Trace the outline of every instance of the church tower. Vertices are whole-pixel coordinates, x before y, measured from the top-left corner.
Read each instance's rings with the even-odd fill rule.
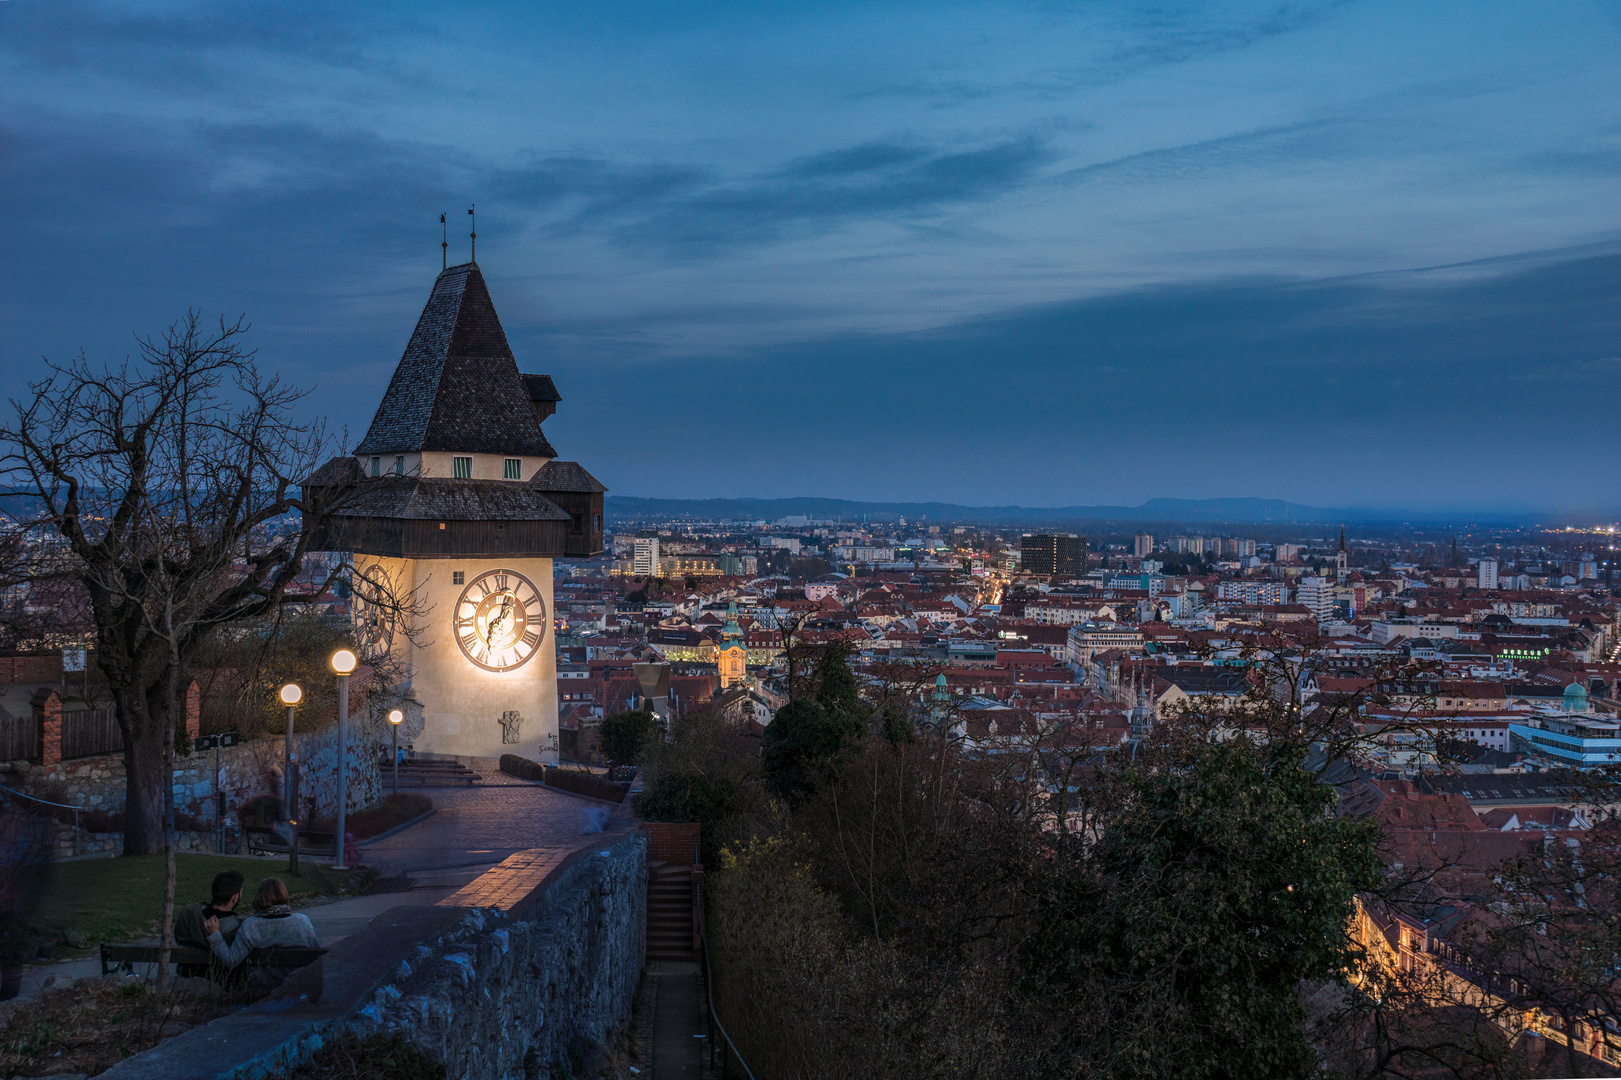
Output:
[[[1349,570],[1348,565],[1348,555],[1344,527],[1340,532],[1338,549],[1336,559],[1336,580],[1338,585],[1343,585],[1347,582]]]
[[[747,676],[747,651],[743,641],[743,633],[739,624],[736,604],[734,600],[728,607],[727,620],[722,632],[721,641],[717,648],[717,663],[722,689],[745,683]]]
[[[601,554],[604,487],[576,463],[559,461],[541,426],[561,399],[550,376],[520,373],[477,264],[467,263],[441,272],[371,424],[352,457],[333,459],[306,482],[307,489],[343,485],[355,489],[311,546],[353,552],[356,578],[353,600],[357,642],[363,655],[391,654],[404,672],[406,697],[421,704],[423,729],[413,742],[419,752],[494,758],[505,752],[555,761],[558,715],[553,610],[553,559]],[[410,594],[417,615],[411,635],[374,597]]]

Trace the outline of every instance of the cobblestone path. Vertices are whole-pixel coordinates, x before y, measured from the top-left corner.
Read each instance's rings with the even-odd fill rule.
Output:
[[[417,878],[439,872],[495,865],[517,851],[572,839],[588,832],[630,823],[631,811],[574,797],[543,786],[509,782],[499,773],[488,777],[489,786],[423,789],[433,800],[436,813],[426,821],[359,850],[361,860],[388,876],[408,875]]]

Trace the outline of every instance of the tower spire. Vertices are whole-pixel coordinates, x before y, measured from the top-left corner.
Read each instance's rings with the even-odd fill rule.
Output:
[[[476,264],[476,218],[474,206],[470,206],[467,212],[472,220],[470,222],[470,262]]]
[[[448,268],[448,234],[447,217],[445,213],[441,213],[440,219],[442,227],[442,271]]]

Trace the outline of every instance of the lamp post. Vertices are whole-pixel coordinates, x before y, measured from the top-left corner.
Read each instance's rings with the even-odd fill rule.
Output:
[[[398,736],[399,726],[403,720],[403,712],[397,708],[391,710],[388,714],[388,719],[392,727],[393,737],[393,776],[392,781],[393,795],[397,800],[398,790]]]
[[[291,830],[289,872],[298,874],[298,854],[297,763],[294,736],[295,707],[302,700],[302,690],[298,685],[290,683],[283,686],[280,691],[280,699],[287,707],[287,726],[285,744],[284,807]]]
[[[357,659],[354,653],[347,649],[340,649],[331,656],[331,667],[337,675],[338,685],[338,782],[336,834],[335,839],[336,859],[333,869],[342,870],[348,869],[345,859],[345,835],[347,792],[347,739],[349,678],[357,665]]]

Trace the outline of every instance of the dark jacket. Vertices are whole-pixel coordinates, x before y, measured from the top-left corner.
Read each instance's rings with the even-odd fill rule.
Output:
[[[209,935],[204,927],[205,920],[210,917],[218,917],[221,937],[228,943],[233,941],[241,925],[241,920],[230,910],[215,909],[211,904],[198,903],[185,906],[176,914],[174,928],[174,941],[177,946],[205,949],[210,949]]]

